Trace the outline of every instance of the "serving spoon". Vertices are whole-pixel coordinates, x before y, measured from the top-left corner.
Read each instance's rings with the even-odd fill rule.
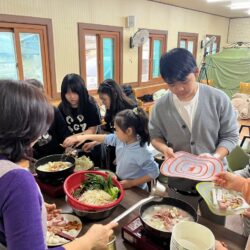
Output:
[[[149,197],[143,199],[138,202],[125,211],[114,219],[113,218],[112,222],[118,222],[129,214],[141,205],[154,199],[160,198],[160,199],[166,196],[166,187],[160,183],[160,182],[156,180],[152,180],[151,183],[151,191]]]
[[[66,147],[66,148],[62,145],[64,144],[60,144],[61,147],[65,148],[65,150],[63,154],[62,155],[62,160],[68,157],[68,156],[77,157],[78,157],[78,153],[84,151],[81,149],[76,148],[79,147],[83,142],[84,144],[85,140],[83,140],[81,141],[76,144],[72,146]]]

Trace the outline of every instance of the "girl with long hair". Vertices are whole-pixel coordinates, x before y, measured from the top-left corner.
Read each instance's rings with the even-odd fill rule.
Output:
[[[98,106],[94,103],[93,99],[89,95],[84,81],[81,76],[73,73],[65,76],[62,82],[61,89],[61,103],[59,104],[59,108],[67,124],[67,126],[71,134],[93,134],[97,133],[98,126],[101,123],[100,118],[100,114]],[[100,156],[101,152],[100,147],[95,147],[95,149],[85,152],[94,162],[94,166],[100,166],[101,162],[101,158]]]
[[[125,109],[132,109],[137,106],[136,103],[126,96],[122,89],[115,81],[111,79],[107,79],[101,83],[98,89],[98,92],[99,96],[103,103],[106,109],[105,118],[104,116],[105,125],[104,130],[108,132],[114,132],[114,119],[117,113]]]
[[[146,113],[140,108],[134,108],[133,110],[127,109],[120,112],[116,115],[114,123],[115,134],[101,135],[77,135],[69,137],[63,143],[65,147],[74,145],[79,142],[83,142],[87,140],[93,140],[108,145],[115,146],[117,159],[116,157],[117,164],[116,173],[124,188],[130,188],[134,186],[138,186],[143,189],[147,190],[147,182],[158,177],[159,173],[158,165],[154,160],[152,153],[149,150],[147,145],[150,141],[148,127],[148,118]]]
[[[61,102],[59,105],[59,109],[63,115],[65,119],[69,129],[72,134],[82,133],[91,134],[96,133],[98,125],[100,125],[100,117],[98,109],[95,103],[91,99],[89,95],[84,81],[81,76],[73,73],[71,74],[67,74],[64,78],[62,82],[61,89]]]

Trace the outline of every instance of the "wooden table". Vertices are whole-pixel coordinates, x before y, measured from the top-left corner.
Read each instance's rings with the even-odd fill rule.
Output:
[[[199,217],[198,223],[202,224],[211,229],[215,236],[217,240],[223,241],[228,245],[229,249],[236,250],[241,250],[245,249],[247,238],[228,229],[222,226],[215,224],[212,222],[205,219],[206,218]],[[148,197],[148,193],[138,188],[133,188],[126,191],[125,197],[110,217],[100,221],[94,222],[94,223],[100,223],[105,224],[109,222],[124,211],[137,202],[143,198]],[[128,223],[132,220],[139,215],[139,210],[137,209],[119,222],[119,226],[115,230],[115,234],[117,238],[116,242],[116,246],[117,250],[129,249],[133,250],[134,248],[129,244],[123,241],[121,234],[121,230],[122,226]],[[64,198],[57,198],[57,199],[44,196],[46,202],[52,203],[56,203],[57,207],[62,209],[62,212],[70,213],[73,210],[65,202]],[[82,228],[81,235],[82,235],[86,232],[93,223],[93,222],[82,218],[83,226],[83,230]]]

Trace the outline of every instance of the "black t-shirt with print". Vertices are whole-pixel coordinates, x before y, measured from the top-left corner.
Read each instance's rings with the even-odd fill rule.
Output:
[[[64,113],[61,105],[59,105],[59,108],[63,115],[68,127],[69,131],[73,134],[79,133],[84,131],[90,127],[100,125],[100,117],[98,109],[96,105],[96,104],[90,102],[88,106],[87,108],[86,106],[86,112],[83,114],[78,114],[77,108],[71,108],[71,114],[67,115]]]
[[[63,143],[63,142],[65,138],[71,135],[70,131],[68,129],[64,119],[61,113],[58,108],[54,107],[54,120],[47,133],[42,136],[36,143],[33,147],[33,156],[35,159],[39,159],[45,156],[55,154],[60,154],[64,152],[64,148],[59,144]]]

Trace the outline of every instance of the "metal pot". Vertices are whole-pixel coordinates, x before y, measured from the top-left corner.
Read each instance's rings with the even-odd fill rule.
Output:
[[[145,229],[148,233],[148,234],[153,236],[157,238],[168,239],[170,238],[172,233],[171,232],[167,232],[156,229],[147,224],[143,219],[142,216],[144,212],[147,208],[156,206],[161,205],[167,205],[179,208],[183,210],[189,214],[190,215],[191,215],[194,221],[197,222],[198,216],[197,218],[197,214],[195,210],[192,206],[185,202],[174,198],[166,197],[168,198],[164,198],[159,201],[150,201],[144,204],[140,207],[140,218]]]
[[[160,152],[159,154],[158,154],[154,156],[154,160],[158,163],[159,167],[160,168],[162,164],[165,160],[164,154],[163,156]],[[158,175],[158,179],[161,183],[165,184],[168,184],[168,177],[163,175],[160,171],[159,177]]]
[[[50,155],[42,158],[37,161],[34,166],[39,179],[43,180],[47,182],[53,182],[56,180],[63,179],[63,180],[71,174],[73,173],[75,166],[75,160],[73,157],[64,155],[62,154],[56,154],[54,155]],[[71,164],[71,166],[63,170],[51,172],[39,170],[38,167],[45,164],[49,162],[56,162],[54,161],[70,162]]]
[[[83,210],[81,211],[76,209],[72,207],[73,210],[75,214],[81,217],[83,217],[87,218],[91,220],[101,220],[106,218],[110,216],[116,208],[116,207],[117,206],[113,207],[112,208],[101,211],[83,211]]]
[[[70,202],[68,202],[67,195],[65,198],[66,202],[70,205],[74,212],[74,213],[80,217],[84,217],[91,220],[100,220],[104,219],[108,217],[113,213],[117,206],[115,206],[111,208],[99,211],[89,211],[81,210],[74,208]]]

